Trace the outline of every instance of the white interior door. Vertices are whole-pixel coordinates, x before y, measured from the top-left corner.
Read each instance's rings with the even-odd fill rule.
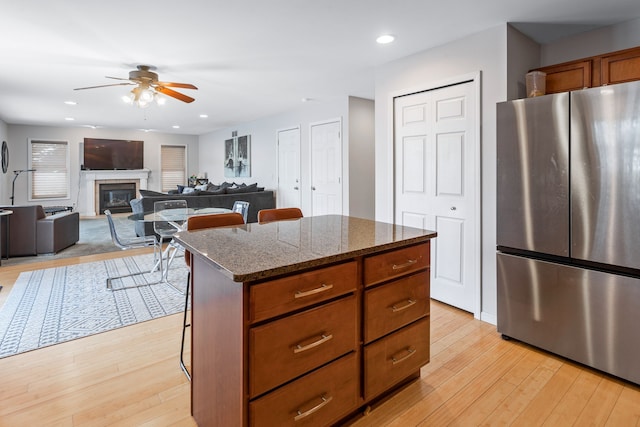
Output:
[[[300,127],[277,131],[278,156],[278,174],[277,207],[301,207],[300,172]]]
[[[314,124],[310,125],[311,151],[311,173],[312,215],[342,214],[342,153],[341,130],[341,120]]]
[[[470,312],[477,312],[477,292],[480,281],[478,269],[479,240],[477,236],[479,222],[476,205],[480,172],[478,154],[476,104],[474,82],[470,82],[396,98],[394,103],[395,119],[395,222],[404,225],[435,230],[439,235],[432,241],[431,264],[431,297]]]

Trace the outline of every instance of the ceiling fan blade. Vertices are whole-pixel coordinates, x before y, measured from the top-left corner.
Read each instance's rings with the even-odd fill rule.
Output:
[[[94,86],[86,87],[76,88],[73,90],[79,90],[90,89],[106,87],[115,86],[133,85],[135,84],[130,82],[128,83],[119,83],[103,85]]]
[[[131,79],[125,78],[116,77],[108,76],[104,76],[107,78],[111,79],[120,80],[128,81]]]
[[[158,86],[154,88],[156,91],[168,96],[175,98],[184,102],[189,103],[193,102],[195,99],[180,93],[168,88],[162,86]]]
[[[172,87],[188,89],[193,89],[197,90],[198,88],[195,86],[191,84],[184,83],[168,82],[157,82],[156,84],[159,86],[168,87]]]

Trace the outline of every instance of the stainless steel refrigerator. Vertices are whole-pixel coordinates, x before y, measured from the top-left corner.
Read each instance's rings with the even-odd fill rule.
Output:
[[[500,103],[497,106],[497,207],[498,331],[506,337],[514,338],[633,382],[640,384],[640,81]]]

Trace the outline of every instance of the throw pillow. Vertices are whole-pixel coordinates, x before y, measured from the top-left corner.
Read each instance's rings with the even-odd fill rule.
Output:
[[[177,185],[177,190],[179,194],[183,192],[183,191],[186,186],[182,185]]]
[[[192,187],[185,187],[182,192],[181,194],[187,194],[196,193],[196,191],[200,192],[199,191]]]

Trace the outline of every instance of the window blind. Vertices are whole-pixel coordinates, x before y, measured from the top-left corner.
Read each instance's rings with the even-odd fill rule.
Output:
[[[31,200],[44,199],[69,198],[69,173],[68,169],[69,165],[68,144],[66,141],[31,141],[31,168],[36,170],[32,173],[31,180]]]
[[[186,147],[182,146],[161,145],[161,171],[162,191],[165,192],[176,189],[178,185],[185,185],[186,181]]]

